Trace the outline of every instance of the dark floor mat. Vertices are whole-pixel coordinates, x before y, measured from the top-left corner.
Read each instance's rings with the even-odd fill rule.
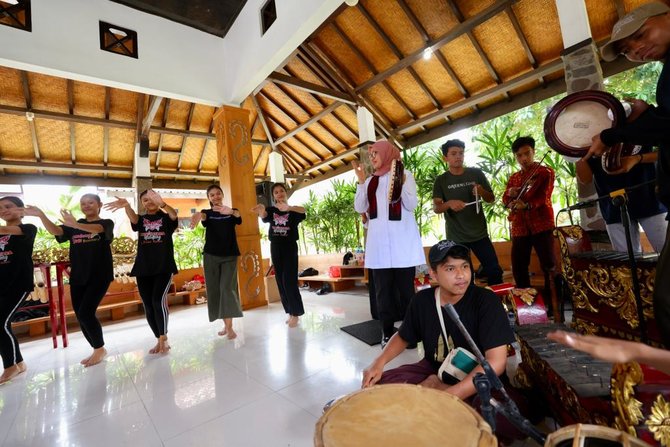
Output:
[[[376,320],[370,320],[365,322],[364,322],[342,327],[340,329],[347,333],[371,346],[373,346],[381,343],[382,329],[380,321]]]

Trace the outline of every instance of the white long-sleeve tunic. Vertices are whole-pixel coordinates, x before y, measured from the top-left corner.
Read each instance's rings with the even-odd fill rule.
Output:
[[[412,267],[426,263],[419,231],[414,215],[414,210],[417,205],[416,183],[411,172],[405,171],[406,178],[402,188],[401,197],[402,205],[400,221],[390,221],[388,211],[388,193],[390,173],[380,176],[376,193],[377,205],[377,218],[369,220],[365,256],[365,266],[372,269]],[[357,184],[354,206],[358,213],[368,212],[369,203],[367,195],[368,185],[372,177],[368,177],[363,185]]]

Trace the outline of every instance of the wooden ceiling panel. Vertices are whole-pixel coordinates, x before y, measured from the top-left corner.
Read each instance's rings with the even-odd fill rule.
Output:
[[[24,96],[20,73],[16,70],[0,66],[0,104],[16,107],[25,107],[26,105]]]
[[[450,64],[455,73],[465,88],[471,95],[479,91],[489,88],[495,84],[484,63],[467,36],[460,36],[442,47],[440,51]]]
[[[376,108],[394,124],[396,125],[407,122],[409,118],[408,114],[400,107],[398,102],[393,97],[386,88],[379,84],[367,90],[363,95],[371,100],[375,104]]]
[[[105,118],[105,93],[106,87],[83,82],[75,81],[73,89],[74,91],[74,114],[83,116],[99,118]],[[135,118],[129,121],[135,121]]]
[[[43,119],[35,119],[35,129],[41,157],[42,161],[55,162],[70,162],[70,135],[69,124],[65,122]]]
[[[409,54],[423,47],[424,42],[419,33],[397,2],[387,1],[385,2],[372,0],[368,1],[360,2],[358,8],[364,8],[378,25],[396,48],[404,55]]]
[[[324,117],[319,121],[322,126],[344,143],[345,148],[352,147],[358,145],[358,134],[350,132],[341,121],[332,114],[331,114]],[[349,110],[347,107],[342,106],[341,108]],[[356,127],[354,127],[354,132],[356,132]]]
[[[32,98],[32,109],[64,113],[68,113],[68,103],[67,80],[60,78],[34,73],[27,73],[29,82],[30,93]]]
[[[111,89],[110,98],[111,98],[110,119],[137,123],[137,101],[138,93],[117,89]]]
[[[296,126],[310,119],[312,114],[308,113],[279,87],[273,83],[269,83],[263,88],[262,92],[270,102],[264,102],[264,104],[270,104],[278,109],[289,119],[288,121],[282,120],[282,124],[286,125],[288,130],[292,130]],[[318,108],[318,103],[314,104]],[[304,95],[301,99],[305,100]]]
[[[197,172],[200,159],[206,140],[199,138],[188,138],[184,147],[181,166],[181,170],[188,171]]]
[[[182,147],[183,137],[176,135],[167,134],[163,134],[162,147],[163,150],[171,151],[175,151]]]
[[[2,159],[25,160],[34,160],[34,154],[30,129],[25,117],[12,115],[0,114],[0,154]]]
[[[162,152],[160,162],[160,170],[163,171],[171,170],[172,171],[177,172],[177,167],[179,159],[179,152]]]
[[[118,166],[132,166],[134,157],[135,130],[112,128],[109,131],[109,165]]]
[[[325,53],[327,57],[335,62],[347,78],[357,85],[372,77],[373,73],[369,70],[367,66],[341,38],[331,26],[326,26],[314,39],[315,44]]]
[[[511,6],[522,30],[525,36],[531,51],[537,60],[542,63],[553,60],[559,57],[563,47],[556,6],[554,0],[523,0]],[[555,36],[555,38],[547,38],[547,36]]]
[[[432,56],[429,60],[420,60],[412,65],[426,86],[438,100],[442,104],[448,104],[458,100],[463,97],[455,82],[444,68],[436,56]]]
[[[190,128],[190,130],[202,132],[210,132],[210,126],[215,111],[215,107],[200,104],[196,104],[194,110]]]
[[[414,78],[410,74],[407,70],[403,70],[387,78],[388,86],[393,89],[415,115],[419,116],[435,110],[435,106],[431,102],[430,98],[422,89]]]
[[[476,15],[484,10],[488,7],[492,5],[496,0],[480,0],[476,1],[468,0],[448,0],[453,2],[457,7],[460,12],[464,17],[466,19]]]
[[[155,132],[150,132],[149,137],[149,147],[152,149],[157,149],[159,142],[160,138],[160,134],[159,134]]]
[[[103,159],[104,131],[103,127],[99,126],[77,123],[74,124],[76,161],[83,164],[96,165]]]
[[[404,0],[423,26],[431,39],[437,39],[446,33],[459,23],[450,9],[445,0]]]
[[[523,46],[516,33],[512,23],[508,16],[505,13],[497,15],[478,27],[474,28],[473,35],[481,47],[500,79],[504,81],[517,76],[520,71],[524,71],[532,68],[525,52]]]
[[[183,101],[172,99],[170,102],[168,117],[166,127],[174,129],[186,129],[189,112],[191,107],[191,103]],[[179,144],[181,145],[181,141]]]

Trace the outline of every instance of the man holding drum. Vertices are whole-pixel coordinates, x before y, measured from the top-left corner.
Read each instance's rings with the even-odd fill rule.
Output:
[[[592,145],[584,159],[603,154],[608,148],[617,143],[622,143],[659,146],[657,169],[657,184],[660,201],[667,207],[670,203],[670,118],[670,69],[666,63],[663,68],[657,83],[656,98],[658,106],[651,106],[640,100],[633,102],[632,120],[617,128],[607,129],[594,137]],[[670,7],[663,3],[651,2],[637,8],[622,18],[614,25],[610,41],[600,49],[604,60],[614,60],[620,53],[632,61],[640,62],[659,61],[666,61],[670,55]],[[666,240],[657,265],[654,295],[654,311],[657,326],[662,335],[666,347],[670,347],[670,251],[666,232]],[[645,154],[641,157],[644,161],[653,154]]]
[[[457,139],[447,141],[442,147],[443,156],[448,165],[448,171],[437,177],[434,184],[433,193],[433,207],[435,214],[443,213],[446,223],[447,238],[464,245],[471,249],[480,262],[489,285],[502,284],[502,269],[499,264],[493,245],[489,237],[486,220],[481,205],[481,199],[491,204],[495,199],[491,186],[481,170],[464,166],[464,157],[465,143]]]

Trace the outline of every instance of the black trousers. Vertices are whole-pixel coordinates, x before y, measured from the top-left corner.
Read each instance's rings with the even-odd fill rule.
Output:
[[[304,314],[304,307],[298,284],[298,247],[296,241],[279,243],[271,241],[271,259],[275,269],[277,284],[282,304],[286,313],[292,316],[300,316]]]
[[[20,351],[18,341],[12,330],[11,325],[12,317],[18,308],[28,295],[28,292],[23,292],[3,291],[0,295],[0,320],[3,326],[0,332],[0,353],[3,363],[5,369],[23,361]]]
[[[529,265],[531,260],[531,252],[534,247],[545,275],[545,300],[550,298],[550,282],[553,271],[555,273],[556,262],[554,252],[554,239],[552,230],[542,232],[533,235],[518,237],[512,237],[512,246],[511,253],[512,267],[515,283],[518,288],[525,288],[530,287]]]
[[[111,281],[93,281],[82,285],[76,284],[70,284],[71,299],[73,308],[83,334],[90,345],[95,349],[103,347],[104,343],[102,328],[100,323],[96,315],[97,308],[104,297],[110,285]]]
[[[493,245],[489,237],[488,236],[475,242],[462,243],[469,248],[470,248],[482,265],[484,273],[487,278],[488,285],[494,285],[502,283],[502,277],[503,271],[499,264]]]
[[[138,290],[142,299],[146,318],[149,325],[156,338],[167,334],[169,314],[167,299],[167,295],[169,291],[172,280],[173,273],[164,273],[156,275],[137,277]]]
[[[384,338],[394,335],[394,322],[403,319],[408,305],[415,292],[414,287],[415,267],[400,268],[372,269],[374,285],[377,301],[377,312],[382,324]]]
[[[664,345],[666,349],[670,349],[670,248],[668,242],[668,238],[670,235],[670,226],[668,226],[665,243],[660,254],[656,268],[655,284],[653,296],[654,314],[656,325],[660,333]]]

